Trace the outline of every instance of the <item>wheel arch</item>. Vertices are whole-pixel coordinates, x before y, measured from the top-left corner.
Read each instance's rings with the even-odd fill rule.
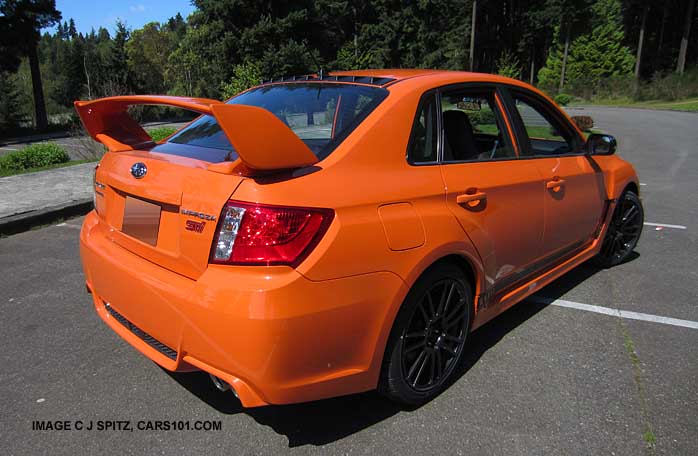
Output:
[[[438,253],[434,252],[417,265],[405,280],[405,293],[395,301],[386,315],[381,335],[375,348],[372,369],[375,374],[375,381],[377,385],[380,368],[384,360],[390,336],[398,314],[404,303],[407,296],[419,279],[437,264],[446,263],[453,264],[461,270],[471,286],[473,295],[473,308],[471,314],[471,324],[475,316],[476,300],[480,292],[482,279],[484,272],[478,259],[463,251],[451,250]]]
[[[636,182],[632,181],[631,181],[626,184],[626,185],[621,193],[621,194],[627,191],[631,191],[637,195],[639,196],[640,192],[639,193],[639,188]]]

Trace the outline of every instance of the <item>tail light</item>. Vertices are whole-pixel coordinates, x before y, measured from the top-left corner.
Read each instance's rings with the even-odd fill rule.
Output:
[[[102,215],[103,211],[102,209],[104,196],[103,191],[106,186],[96,179],[97,171],[99,167],[99,163],[95,167],[93,175],[93,204],[94,208],[98,215]]]
[[[246,265],[288,265],[295,267],[308,255],[326,232],[335,213],[329,209],[286,207],[257,204],[249,204],[230,200],[223,209],[211,254],[210,263]]]

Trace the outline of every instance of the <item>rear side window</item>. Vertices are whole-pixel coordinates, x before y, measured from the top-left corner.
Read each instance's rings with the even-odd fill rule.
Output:
[[[264,86],[246,92],[230,100],[228,104],[241,104],[263,108],[271,112],[283,122],[321,159],[327,157],[356,126],[372,112],[389,93],[386,89],[347,84],[327,83],[291,83]],[[202,116],[187,127],[170,138],[168,142],[200,147],[228,150],[233,149],[217,122],[212,116]]]
[[[420,107],[413,124],[408,153],[408,161],[411,163],[428,163],[437,161],[437,136],[438,132],[437,121],[437,107],[435,94],[432,93],[425,98]]]

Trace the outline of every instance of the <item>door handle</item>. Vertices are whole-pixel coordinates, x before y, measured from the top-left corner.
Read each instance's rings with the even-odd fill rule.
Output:
[[[546,182],[546,188],[549,189],[554,189],[562,186],[565,184],[565,180],[558,177],[554,177],[553,180]]]
[[[456,199],[457,204],[467,204],[471,206],[476,206],[470,203],[478,202],[482,201],[486,199],[486,192],[475,192],[473,193],[467,193],[458,195]]]

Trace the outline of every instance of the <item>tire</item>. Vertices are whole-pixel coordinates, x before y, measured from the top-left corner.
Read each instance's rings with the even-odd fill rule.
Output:
[[[639,241],[644,221],[644,210],[641,201],[636,193],[630,190],[626,190],[619,199],[606,232],[600,252],[594,259],[595,265],[605,268],[612,267],[627,261]]]
[[[472,288],[459,268],[449,263],[439,263],[426,271],[416,282],[406,297],[396,317],[386,348],[378,387],[379,391],[393,401],[411,406],[420,405],[434,398],[450,385],[462,357],[467,336],[469,332],[473,305]]]

